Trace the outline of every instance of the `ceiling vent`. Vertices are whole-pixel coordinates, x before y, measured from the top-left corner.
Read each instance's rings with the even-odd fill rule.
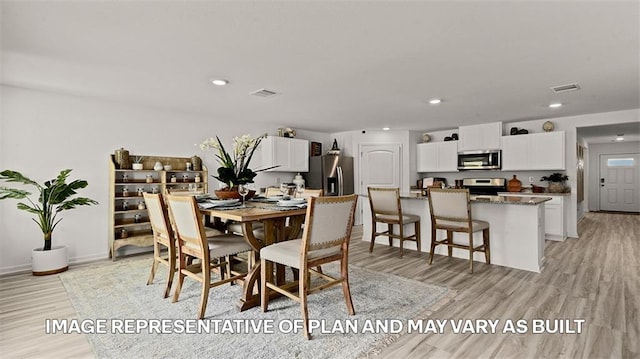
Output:
[[[251,95],[261,97],[270,97],[276,95],[277,95],[277,93],[273,91],[269,90],[263,88],[249,93]]]
[[[580,86],[576,83],[572,83],[570,84],[562,85],[551,87],[552,90],[556,93],[560,93],[574,91],[580,90]]]

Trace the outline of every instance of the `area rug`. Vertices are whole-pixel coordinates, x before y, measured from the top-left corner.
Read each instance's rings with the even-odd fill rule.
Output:
[[[299,304],[287,298],[278,298],[270,301],[268,312],[263,313],[259,307],[240,312],[235,306],[241,293],[241,285],[224,285],[211,289],[204,322],[199,328],[195,319],[200,298],[200,284],[186,277],[179,302],[173,304],[170,298],[162,299],[167,267],[160,266],[154,284],[145,285],[152,259],[143,259],[69,272],[60,276],[72,303],[78,314],[78,322],[88,325],[84,330],[97,358],[172,358],[209,357],[232,358],[236,357],[257,358],[355,358],[373,355],[393,341],[406,330],[407,322],[427,315],[434,306],[448,301],[453,295],[448,289],[350,265],[351,289],[356,316],[348,316],[341,286],[335,286],[310,296],[308,304],[310,318],[318,327],[312,331],[313,340],[305,340],[301,332],[295,329],[301,317]],[[328,273],[337,271],[337,267],[322,267]]]

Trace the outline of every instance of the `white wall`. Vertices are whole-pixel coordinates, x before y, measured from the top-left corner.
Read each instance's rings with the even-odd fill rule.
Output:
[[[589,170],[586,176],[589,180],[590,186],[585,188],[588,192],[590,199],[588,203],[588,207],[589,211],[599,211],[599,199],[600,191],[599,180],[600,176],[599,171],[600,156],[607,154],[629,154],[640,153],[640,142],[625,142],[623,143],[601,143],[589,145],[588,157],[590,165]]]
[[[286,124],[251,123],[242,119],[217,118],[169,111],[165,109],[144,107],[38,91],[1,86],[2,109],[0,123],[0,170],[9,169],[17,170],[39,182],[53,178],[64,168],[72,168],[71,179],[84,178],[90,185],[80,193],[101,203],[97,206],[85,207],[61,213],[64,219],[53,234],[54,245],[68,245],[71,263],[108,257],[108,159],[116,148],[125,147],[135,154],[189,157],[198,153],[212,174],[218,166],[212,153],[204,153],[196,146],[206,138],[217,135],[226,143],[231,143],[233,136],[249,133],[256,135],[266,132],[274,135],[279,127],[286,127]],[[16,201],[3,199],[0,203],[0,274],[30,269],[31,249],[42,246],[42,234],[28,213],[15,209]],[[256,179],[257,186],[274,185],[277,177],[290,182],[293,173],[260,173]],[[329,139],[328,134],[297,130],[297,137],[326,143]],[[216,181],[210,177],[210,192],[217,187]]]

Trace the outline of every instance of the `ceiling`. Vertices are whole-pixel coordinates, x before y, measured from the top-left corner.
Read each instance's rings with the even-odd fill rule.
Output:
[[[388,127],[396,129],[423,130],[452,129],[459,125],[498,121],[510,122],[639,108],[639,30],[640,14],[638,1],[415,1],[411,2],[317,1],[302,2],[190,1],[145,2],[140,1],[0,1],[2,13],[2,84],[64,93],[204,115],[216,121],[243,121],[283,125],[294,128],[330,132]],[[549,87],[577,82],[582,90],[556,94]],[[279,93],[267,98],[248,95],[261,87]],[[214,76],[231,81],[226,87],[215,87],[208,82]],[[427,103],[434,96],[444,99],[437,107]],[[558,100],[565,106],[552,110],[547,105]]]
[[[624,123],[608,125],[581,127],[577,128],[577,134],[589,143],[617,143],[616,138],[621,134],[625,142],[640,141],[640,122],[633,122],[631,123]]]

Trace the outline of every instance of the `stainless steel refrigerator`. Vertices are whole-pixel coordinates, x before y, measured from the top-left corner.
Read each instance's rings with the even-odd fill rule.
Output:
[[[326,155],[322,156],[316,156],[310,157],[310,162],[309,171],[306,177],[307,182],[306,187],[313,189],[323,189],[324,196],[334,196],[352,194],[354,193],[354,181],[353,158],[351,157],[332,155]]]

